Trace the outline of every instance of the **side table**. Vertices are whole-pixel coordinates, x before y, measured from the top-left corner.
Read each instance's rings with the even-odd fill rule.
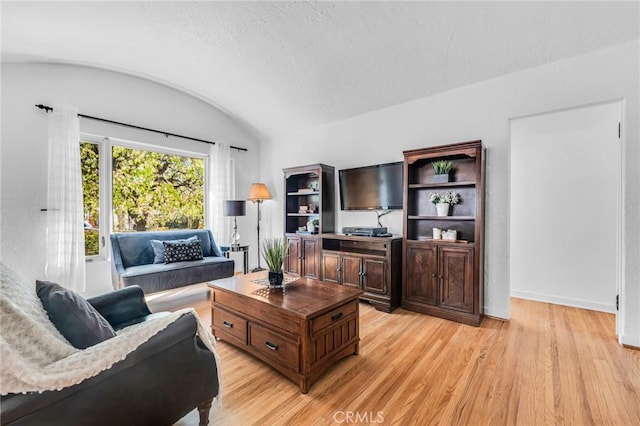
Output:
[[[246,274],[248,273],[249,255],[249,245],[240,245],[238,246],[220,246],[220,249],[223,255],[227,258],[229,258],[231,252],[243,252],[243,273]]]

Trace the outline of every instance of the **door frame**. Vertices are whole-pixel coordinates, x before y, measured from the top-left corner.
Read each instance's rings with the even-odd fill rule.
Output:
[[[512,189],[511,185],[512,175],[511,161],[512,155],[512,121],[520,119],[541,116],[555,113],[611,104],[617,104],[619,108],[619,119],[620,125],[619,142],[616,146],[617,151],[616,155],[618,175],[616,179],[617,200],[616,213],[616,263],[615,280],[616,293],[621,300],[625,292],[624,283],[624,251],[625,237],[623,232],[624,224],[623,208],[625,201],[624,188],[626,139],[624,130],[625,126],[626,101],[623,97],[609,100],[585,104],[575,105],[569,107],[518,116],[509,118],[509,139],[507,143],[507,202],[509,207],[507,215],[507,243],[508,253],[511,252],[511,198]],[[624,303],[618,303],[618,309],[615,313],[615,331],[618,343],[622,345],[622,320],[624,316]],[[507,274],[509,286],[509,317],[511,308],[511,265],[510,260],[507,264]]]

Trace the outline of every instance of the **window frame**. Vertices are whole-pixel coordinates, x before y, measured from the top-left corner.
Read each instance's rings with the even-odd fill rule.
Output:
[[[98,228],[99,236],[99,255],[85,256],[85,261],[103,260],[107,261],[111,259],[110,240],[109,236],[113,231],[113,196],[112,192],[113,182],[112,176],[113,172],[112,167],[113,147],[115,146],[179,156],[195,158],[203,160],[205,170],[203,187],[204,213],[204,226],[207,227],[209,193],[208,186],[210,167],[209,155],[202,153],[187,150],[161,146],[113,137],[104,136],[81,132],[79,143],[86,142],[98,144],[99,150],[99,209],[100,219]],[[232,160],[232,173],[234,168],[234,164]]]

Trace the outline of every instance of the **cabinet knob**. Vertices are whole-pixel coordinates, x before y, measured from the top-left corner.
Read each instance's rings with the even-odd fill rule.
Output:
[[[233,327],[233,323],[225,320],[224,322],[223,320],[223,325],[228,328],[232,328]]]
[[[436,273],[432,273],[431,276],[435,278],[436,276],[437,278],[437,274]]]
[[[443,275],[439,275],[439,278],[442,279],[445,277]]]

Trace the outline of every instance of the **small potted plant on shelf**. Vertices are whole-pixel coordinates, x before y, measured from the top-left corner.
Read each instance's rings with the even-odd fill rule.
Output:
[[[448,216],[450,207],[452,205],[458,204],[460,201],[460,195],[454,191],[450,191],[443,194],[431,193],[429,198],[432,203],[436,205],[437,216]]]
[[[319,225],[319,219],[312,219],[314,220],[310,220],[307,224],[307,231],[312,234],[317,232],[317,229]]]
[[[450,173],[453,167],[452,161],[442,160],[432,162],[432,165],[434,173],[433,179],[433,183],[444,183],[449,182],[450,177]]]
[[[266,262],[269,269],[268,274],[269,284],[273,286],[282,284],[284,278],[283,267],[284,262],[289,250],[289,242],[281,238],[268,238],[263,242],[262,249],[262,254]]]

